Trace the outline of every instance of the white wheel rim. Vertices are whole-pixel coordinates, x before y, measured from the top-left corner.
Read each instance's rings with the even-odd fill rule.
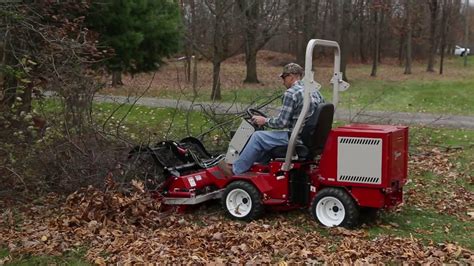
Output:
[[[239,218],[244,217],[249,214],[252,208],[252,201],[250,196],[245,190],[241,189],[234,189],[227,195],[226,200],[226,205],[227,209],[232,216],[237,217]]]
[[[329,227],[336,226],[340,225],[343,221],[345,217],[345,209],[341,201],[336,198],[331,196],[327,196],[322,198],[317,204],[316,209],[316,215],[319,221],[324,225]]]

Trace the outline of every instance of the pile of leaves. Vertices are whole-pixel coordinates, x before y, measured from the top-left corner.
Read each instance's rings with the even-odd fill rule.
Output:
[[[452,158],[456,158],[462,150],[458,149],[449,149],[442,151],[439,147],[427,150],[421,150],[410,156],[410,172],[412,187],[406,190],[406,196],[407,204],[423,208],[432,208],[437,210],[438,212],[455,216],[462,220],[472,219],[472,215],[474,203],[474,193],[470,191],[460,184],[466,183],[473,184],[474,180],[469,174],[458,171],[458,167],[452,162]],[[424,176],[429,172],[433,175],[433,179],[428,179]]]
[[[53,194],[38,201],[15,208],[3,208],[0,218],[0,242],[9,249],[10,256],[0,259],[0,263],[21,258],[24,254],[41,255],[62,255],[79,250],[85,250],[84,257],[89,261],[99,265],[115,263],[140,263],[145,262],[186,263],[359,263],[467,263],[474,261],[474,252],[456,243],[448,242],[442,243],[419,239],[410,235],[406,237],[395,236],[387,233],[376,236],[370,235],[367,229],[349,230],[342,228],[322,228],[306,212],[300,211],[289,213],[269,213],[262,219],[248,223],[234,221],[225,216],[217,204],[199,206],[197,210],[180,213],[173,209],[165,209],[158,199],[145,192],[143,183],[132,181],[132,192],[125,194],[117,192],[113,180],[108,179],[105,191],[90,187],[76,191],[66,198]],[[405,204],[430,208],[466,219],[467,206],[472,206],[472,193],[455,184],[452,179],[467,177],[457,172],[447,158],[457,151],[444,152],[434,149],[421,152],[411,157],[411,173],[413,178],[407,189],[407,195]],[[429,170],[439,177],[433,181],[421,179],[422,171]],[[436,194],[439,190],[427,191],[425,182],[437,182],[428,186],[442,191],[450,189],[449,193]],[[453,209],[449,204],[456,201],[459,206]],[[440,197],[431,199],[433,192]],[[382,228],[389,225],[379,224]]]
[[[128,196],[112,191],[103,192],[91,187],[74,193],[64,200],[56,195],[50,195],[41,202],[25,205],[19,212],[8,209],[3,211],[1,219],[0,241],[7,246],[13,258],[26,254],[38,254],[59,255],[82,248],[87,248],[86,259],[100,265],[119,262],[126,263],[148,262],[199,263],[211,262],[222,263],[234,262],[273,263],[283,262],[312,263],[357,263],[394,262],[423,263],[461,262],[472,261],[474,257],[473,252],[453,243],[436,244],[432,243],[427,244],[416,238],[404,238],[385,235],[371,239],[365,230],[348,230],[341,228],[319,230],[318,226],[308,215],[301,213],[288,220],[288,214],[283,214],[248,223],[235,222],[225,217],[221,211],[212,213],[196,211],[185,214],[179,214],[173,211],[164,211],[159,201],[144,193],[142,184],[134,182],[135,191]]]

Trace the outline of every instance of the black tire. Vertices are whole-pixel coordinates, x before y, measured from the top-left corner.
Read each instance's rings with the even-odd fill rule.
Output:
[[[348,228],[353,228],[359,224],[360,209],[354,200],[349,194],[348,192],[341,188],[325,188],[318,192],[315,198],[314,198],[310,207],[310,212],[314,219],[323,225],[329,227],[336,226],[340,226]],[[326,205],[330,204],[330,206]]]
[[[221,203],[223,207],[227,214],[233,219],[241,220],[246,221],[251,221],[256,219],[260,217],[264,210],[260,192],[258,191],[256,187],[249,183],[244,181],[235,181],[227,186],[221,199]],[[238,210],[242,205],[243,213]],[[237,208],[233,208],[232,205],[237,205]]]

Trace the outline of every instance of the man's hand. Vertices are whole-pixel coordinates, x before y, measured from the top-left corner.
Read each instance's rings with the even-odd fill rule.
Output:
[[[262,116],[252,116],[251,121],[255,124],[259,126],[263,126],[265,123],[266,118]]]

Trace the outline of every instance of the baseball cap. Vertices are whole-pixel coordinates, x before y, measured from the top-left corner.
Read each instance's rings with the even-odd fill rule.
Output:
[[[283,67],[283,70],[279,77],[281,77],[286,74],[297,74],[302,76],[303,74],[303,68],[299,65],[295,63],[289,63]]]

